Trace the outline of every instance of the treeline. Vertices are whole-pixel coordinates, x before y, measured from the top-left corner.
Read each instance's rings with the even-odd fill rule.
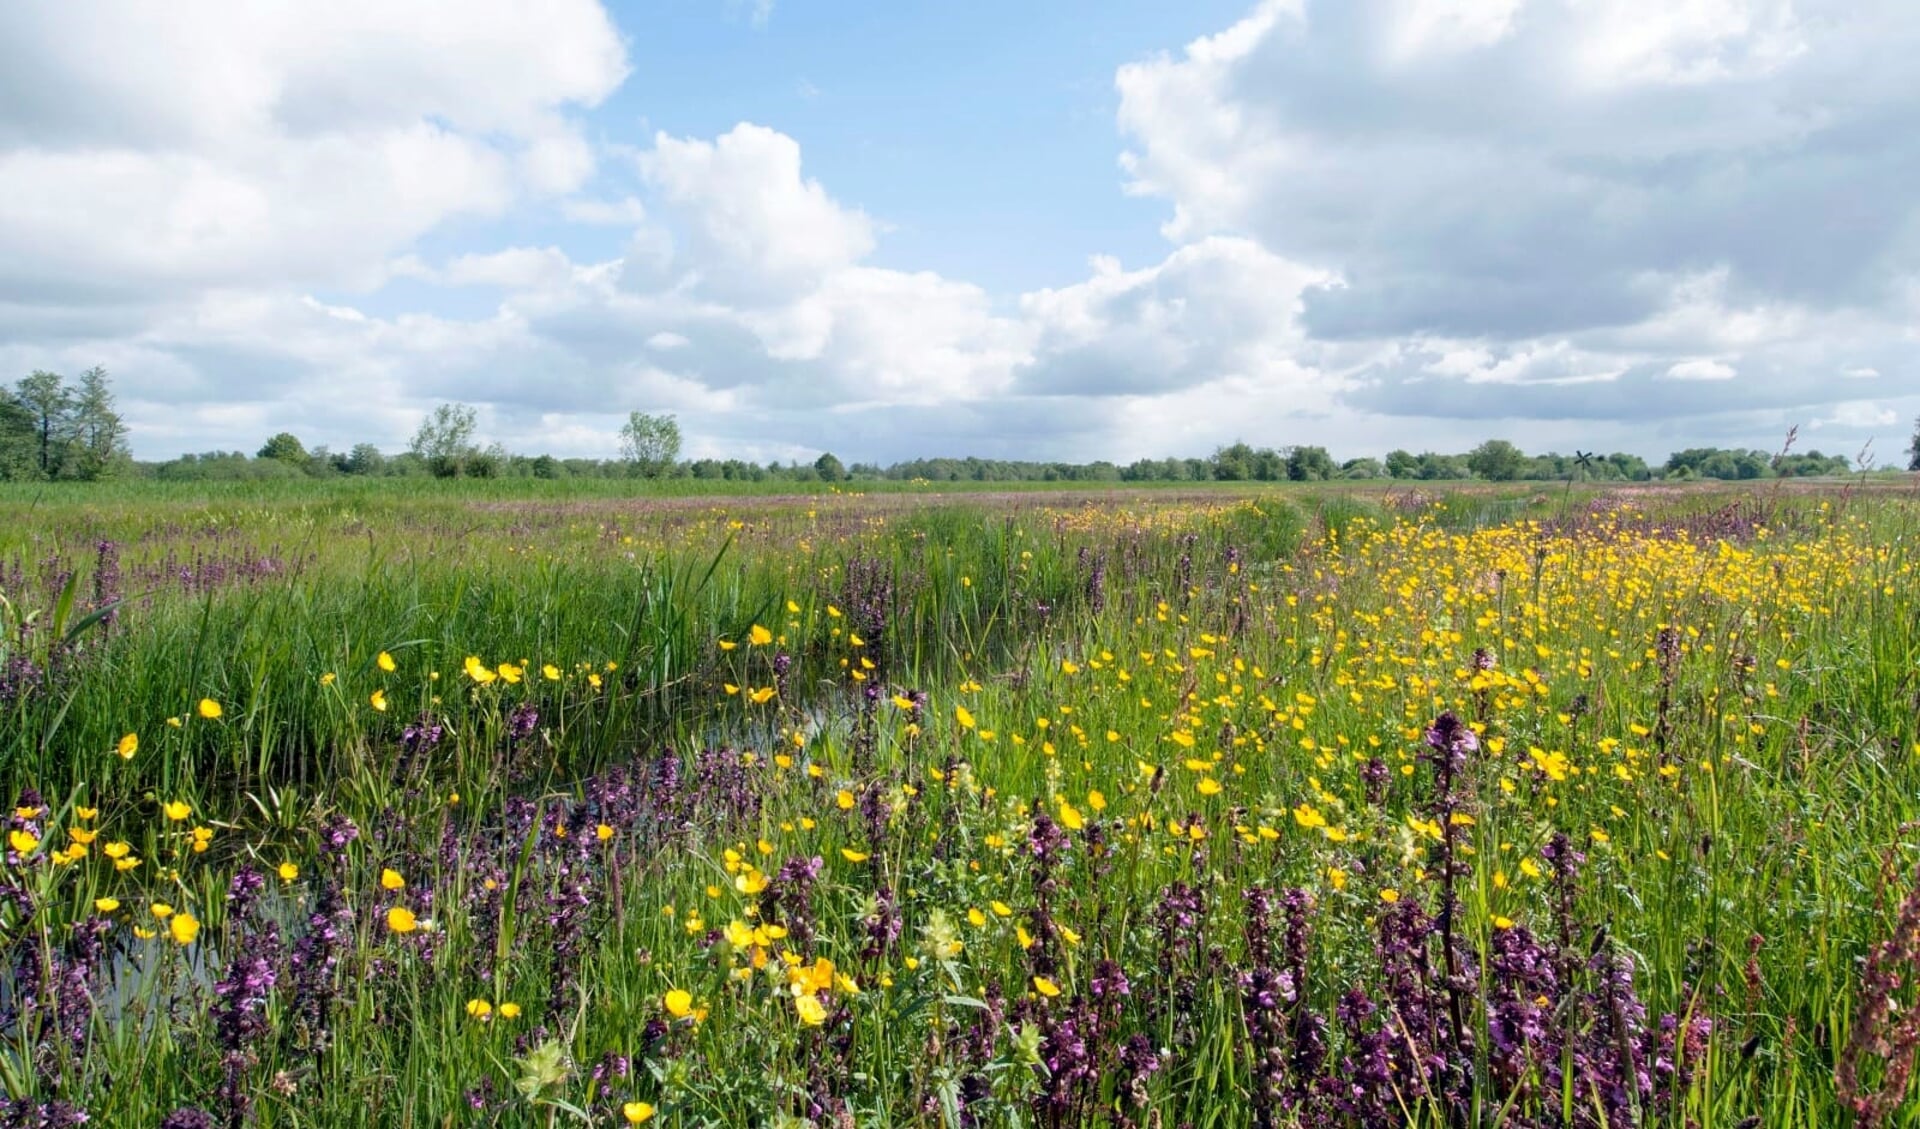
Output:
[[[496,447],[476,449],[458,457],[409,450],[390,454],[364,443],[344,452],[305,448],[295,436],[282,433],[251,456],[242,451],[216,451],[138,467],[138,472],[169,480],[223,480],[343,476],[598,479],[649,477],[750,482],[854,482],[878,480],[944,482],[1156,482],[1396,480],[1409,481],[1627,481],[1707,479],[1736,480],[1847,474],[1854,469],[1847,458],[1818,453],[1776,455],[1754,450],[1699,448],[1678,452],[1657,466],[1632,453],[1530,455],[1499,439],[1462,454],[1391,452],[1383,459],[1365,457],[1336,462],[1323,447],[1258,448],[1236,443],[1203,458],[1144,459],[1129,464],[954,458],[915,459],[886,465],[842,462],[830,453],[811,462],[759,463],[736,459],[658,460],[563,458],[515,454]]]
[[[107,371],[96,366],[81,375],[76,384],[56,372],[36,371],[10,388],[0,385],[0,481],[100,480],[132,470],[126,427],[117,413]]]
[[[1702,447],[1676,452],[1658,467],[1631,453],[1528,454],[1507,440],[1493,439],[1460,454],[1394,450],[1381,459],[1366,457],[1338,461],[1322,446],[1255,447],[1242,441],[1218,448],[1207,458],[1142,459],[1129,464],[953,458],[916,459],[885,465],[843,462],[828,452],[810,462],[758,463],[736,459],[680,460],[681,436],[675,417],[633,412],[620,432],[620,459],[563,458],[512,453],[498,443],[482,447],[476,439],[477,413],[467,404],[442,404],[425,418],[405,451],[389,453],[368,442],[343,451],[308,447],[292,432],[276,433],[251,455],[241,450],[204,452],[157,463],[134,463],[105,369],[95,367],[71,384],[59,374],[36,371],[10,389],[0,385],[0,480],[92,480],[119,475],[179,481],[323,477],[564,478],[680,478],[749,482],[925,481],[930,482],[1148,482],[1394,480],[1607,481],[1702,478],[1739,480],[1845,474],[1854,469],[1844,456]],[[1916,434],[1914,460],[1920,466],[1920,438]]]

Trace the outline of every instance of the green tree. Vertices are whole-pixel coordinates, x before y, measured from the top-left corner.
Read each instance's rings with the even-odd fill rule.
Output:
[[[73,397],[62,376],[56,373],[37,370],[17,384],[16,393],[18,400],[32,416],[35,436],[36,456],[35,460],[40,478],[55,478],[60,468],[60,458],[64,451]]]
[[[1405,449],[1395,449],[1386,456],[1384,465],[1388,476],[1397,479],[1404,479],[1417,477],[1421,460]]]
[[[1530,459],[1512,442],[1500,439],[1490,439],[1476,448],[1467,457],[1467,466],[1475,476],[1491,481],[1511,481],[1519,478],[1527,471]]]
[[[385,455],[373,443],[359,443],[354,446],[346,456],[338,461],[341,471],[351,475],[379,475],[384,469],[387,461]]]
[[[1290,449],[1286,466],[1287,477],[1294,481],[1326,480],[1332,478],[1338,469],[1326,448],[1318,446],[1296,446]]]
[[[641,477],[661,477],[671,470],[678,460],[681,447],[681,434],[675,417],[670,414],[655,415],[633,411],[621,431],[621,455]]]
[[[96,480],[116,474],[130,462],[131,454],[127,441],[128,429],[117,412],[107,373],[103,367],[95,366],[81,375],[79,391],[73,396],[70,426],[73,459],[69,474],[88,480]]]
[[[256,457],[262,459],[271,459],[296,464],[304,464],[308,461],[309,455],[301,440],[291,433],[283,431],[271,437],[257,452]]]
[[[410,451],[421,458],[435,477],[458,477],[467,472],[479,457],[480,451],[474,439],[477,428],[477,412],[472,406],[458,403],[443,403],[424,419],[410,444]]]
[[[1920,419],[1916,419],[1915,428],[1908,450],[1909,460],[1907,469],[1911,471],[1920,471]]]
[[[38,436],[34,414],[8,389],[0,385],[0,481],[30,480],[38,477]]]
[[[832,483],[843,481],[847,476],[844,466],[838,458],[829,452],[825,452],[819,457],[813,465],[821,481]]]

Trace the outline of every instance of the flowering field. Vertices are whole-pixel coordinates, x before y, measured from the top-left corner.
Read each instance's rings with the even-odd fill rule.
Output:
[[[1909,1125],[1920,930],[1914,501],[1846,493],[1561,493],[1542,495],[1297,494],[676,500],[428,496],[0,497],[0,782],[12,797],[0,891],[0,1126],[902,1125],[1347,1126]]]

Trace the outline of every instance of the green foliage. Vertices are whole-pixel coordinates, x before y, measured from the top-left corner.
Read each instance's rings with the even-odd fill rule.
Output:
[[[643,477],[656,478],[667,474],[678,461],[682,440],[677,420],[670,414],[655,415],[633,411],[621,431],[622,457],[632,465],[635,473]]]
[[[1475,476],[1490,481],[1511,481],[1521,477],[1529,470],[1529,459],[1514,443],[1500,439],[1490,439],[1475,448],[1467,457],[1467,465]]]
[[[667,1125],[800,1124],[816,1096],[848,1101],[851,1123],[935,1126],[965,1109],[983,1124],[1036,1124],[1052,1029],[1108,959],[1127,968],[1134,996],[1104,1003],[1166,1055],[1137,1108],[1121,1077],[1097,1071],[1078,1124],[1248,1125],[1255,1009],[1234,975],[1250,962],[1248,887],[1309,893],[1308,963],[1289,989],[1324,1016],[1374,961],[1385,888],[1434,903],[1427,719],[1445,705],[1484,726],[1460,833],[1474,846],[1456,925],[1487,961],[1500,914],[1548,935],[1559,895],[1521,869],[1559,829],[1587,855],[1574,898],[1584,922],[1563,975],[1585,989],[1589,953],[1625,958],[1648,1018],[1698,1007],[1717,1027],[1670,1124],[1844,1125],[1833,1069],[1857,1011],[1860,962],[1891,929],[1920,795],[1913,712],[1915,506],[1894,492],[1652,491],[1593,529],[1543,541],[1526,488],[1461,487],[1406,515],[1403,486],[1245,487],[1036,495],[932,505],[904,496],[635,502],[628,483],[587,479],[319,480],[220,485],[162,482],[0,490],[0,563],[22,560],[36,638],[70,648],[62,680],[0,713],[0,787],[39,789],[44,839],[8,872],[35,915],[0,906],[16,954],[64,953],[77,924],[107,919],[117,957],[94,987],[82,1049],[24,1025],[0,1034],[11,1096],[79,1101],[100,1125],[153,1125],[182,1105],[213,1109],[236,1076],[258,1127],[622,1122],[621,1103],[645,1100]],[[229,1076],[214,986],[259,942],[228,898],[240,865],[260,868],[285,957],[325,891],[347,908],[328,1051],[312,1053],[281,981],[260,1017],[268,1032]],[[777,953],[760,973],[724,929],[792,921],[796,903],[745,895],[725,851],[766,872],[820,857],[806,956],[835,962],[834,1018],[808,1027]],[[1199,894],[1194,953],[1159,968],[1158,899],[1175,882]],[[1613,544],[1612,523],[1649,530],[1767,503],[1768,535],[1714,544],[1717,525]],[[683,802],[631,821],[606,815],[627,787],[650,803],[668,749],[685,769]],[[91,547],[103,538],[123,547],[115,568],[146,579],[109,627]],[[874,562],[882,631],[852,642],[854,561]],[[1047,871],[1029,849],[1037,806],[1062,819],[1087,820]],[[160,901],[198,915],[199,942],[138,939]],[[1562,1123],[1538,1092],[1513,1109],[1490,1100],[1473,1123]],[[902,919],[891,951],[863,956],[883,884]],[[1393,1124],[1445,1127],[1468,1118],[1410,1092]],[[443,743],[411,756],[406,733],[424,717],[446,726]],[[91,826],[92,853],[58,866],[45,857]],[[145,862],[121,873],[101,853],[117,839]],[[1185,1003],[1142,1019],[1162,979]],[[1671,667],[1651,657],[1666,624],[1680,629]],[[1619,579],[1617,603],[1588,600],[1594,575]],[[319,827],[341,816],[361,834],[334,847]],[[669,1014],[668,990],[684,990],[701,1018]],[[1341,842],[1310,827],[1302,808],[1353,834]],[[385,914],[417,909],[417,930],[396,935]],[[893,694],[931,695],[917,725]],[[1377,798],[1364,787],[1369,757],[1388,768]],[[727,808],[730,778],[752,791],[751,809]],[[1581,770],[1557,782],[1540,765],[1558,755]],[[587,898],[578,934],[552,925]],[[1102,608],[1089,593],[1096,561],[1106,565]],[[979,1020],[987,1052],[963,1058]],[[1033,985],[1043,959],[1058,1000]],[[865,686],[886,690],[867,721]]]
[[[304,466],[309,458],[308,452],[298,437],[289,432],[281,432],[271,437],[256,454],[257,459],[270,459],[297,464]]]
[[[116,411],[107,372],[97,366],[83,374],[77,387],[69,385],[60,374],[38,370],[20,381],[11,393],[0,389],[0,480],[64,480],[95,481],[113,476],[128,466],[127,430]]]
[[[444,402],[425,418],[410,443],[409,451],[422,460],[435,477],[456,478],[470,473],[480,459],[481,452],[474,440],[477,429],[477,411],[470,405]],[[476,477],[491,477],[491,474],[477,474]]]

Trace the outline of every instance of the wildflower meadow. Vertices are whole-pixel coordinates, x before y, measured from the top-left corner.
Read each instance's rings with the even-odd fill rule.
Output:
[[[23,487],[0,491],[0,784],[8,793],[0,904],[0,1127],[699,1126],[1528,1127],[1914,1125],[1920,935],[1920,608],[1913,547],[1920,502],[1902,482],[1802,486],[1341,488],[623,498],[619,484],[435,484]]]

